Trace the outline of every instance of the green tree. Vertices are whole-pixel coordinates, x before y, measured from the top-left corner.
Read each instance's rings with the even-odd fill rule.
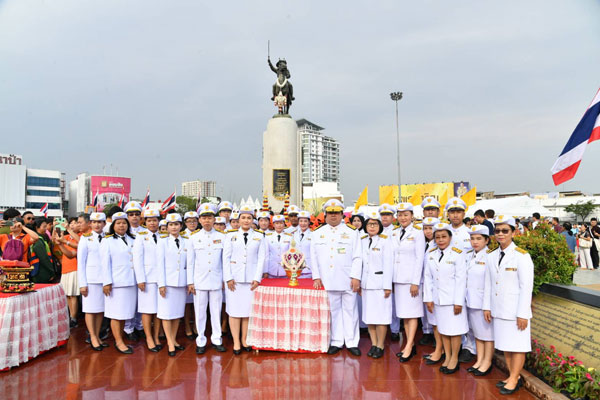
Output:
[[[585,221],[586,217],[599,205],[594,204],[591,200],[584,203],[578,203],[569,205],[565,207],[565,211],[572,213],[581,218],[582,222]]]
[[[106,214],[107,214],[110,209],[115,206],[117,206],[117,203],[108,203],[107,205],[106,203],[103,209],[103,213]]]
[[[177,196],[176,199],[177,206],[176,209],[177,212],[183,214],[186,212],[191,211],[196,211],[196,203],[197,199],[195,197],[183,196]]]

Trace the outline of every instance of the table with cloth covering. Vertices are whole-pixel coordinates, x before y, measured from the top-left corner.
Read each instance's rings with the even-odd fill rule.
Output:
[[[60,284],[35,284],[34,292],[20,293],[0,293],[0,372],[24,363],[50,349],[66,344],[70,335],[69,318],[65,292]]]
[[[328,350],[330,339],[330,312],[328,296],[326,291],[322,289],[314,289],[312,279],[298,279],[299,286],[289,287],[289,278],[281,279],[264,279],[254,292],[248,330],[247,343],[255,349],[290,352],[307,352],[324,353]]]

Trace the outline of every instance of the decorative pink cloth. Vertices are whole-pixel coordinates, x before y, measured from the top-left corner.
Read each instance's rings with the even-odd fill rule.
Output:
[[[36,291],[17,295],[7,294],[0,295],[0,371],[22,364],[44,352],[65,343],[69,336],[69,317],[65,292],[60,284],[47,285],[37,284],[33,287]]]
[[[326,291],[313,289],[311,279],[299,279],[300,286],[294,287],[288,286],[289,279],[264,279],[261,284],[254,292],[249,324],[247,343],[257,349],[291,352],[319,352],[323,353],[328,350],[330,339],[330,309]]]

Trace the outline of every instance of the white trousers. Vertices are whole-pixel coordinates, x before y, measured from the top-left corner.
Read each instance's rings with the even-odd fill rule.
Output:
[[[423,303],[424,312],[424,316],[422,318],[421,316],[423,334],[433,334],[433,325],[430,324],[428,320],[428,312],[425,303]]]
[[[469,331],[464,335],[462,337],[461,343],[463,348],[464,348],[468,349],[471,353],[476,355],[477,354],[476,350],[476,346],[475,337],[473,331],[471,327],[469,327]],[[465,312],[467,307],[463,307],[463,312]]]
[[[358,310],[356,298],[357,294],[350,290],[344,291],[327,291],[329,299],[331,314],[331,346],[341,347],[345,344],[347,348],[358,347],[359,337],[359,325]]]
[[[134,318],[125,321],[124,330],[127,334],[132,333],[135,329],[143,331],[143,326],[140,313],[136,311]],[[137,311],[137,301],[136,303],[136,309]]]
[[[363,321],[362,314],[363,316],[362,307],[362,299],[358,299],[357,303],[359,320],[359,328],[361,329],[366,328],[364,329],[368,328],[367,323],[366,325]]]
[[[194,302],[195,318],[198,335],[196,339],[196,345],[200,347],[206,346],[207,342],[207,339],[205,335],[207,318],[207,306],[209,306],[211,321],[211,327],[212,331],[211,338],[211,343],[215,345],[222,345],[221,328],[221,324],[222,290],[218,289],[219,290],[196,290],[193,298]]]
[[[592,269],[593,269],[593,263],[591,257],[591,248],[581,248],[580,246],[579,253],[579,261],[581,268]]]

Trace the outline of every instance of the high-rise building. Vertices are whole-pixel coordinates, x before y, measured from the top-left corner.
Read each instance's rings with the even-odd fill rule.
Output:
[[[194,180],[196,181],[182,182],[182,195],[190,197],[196,197],[200,194],[200,197],[216,197],[216,181],[206,181]]]
[[[131,183],[132,178],[102,175],[90,175],[87,173],[80,173],[77,178],[69,183],[68,196],[69,194],[69,208],[68,210],[69,216],[75,216],[90,210],[86,207],[91,205],[96,194],[98,194],[98,210],[102,211],[106,204],[111,204],[118,203],[122,195],[125,202],[130,201]]]
[[[302,181],[303,185],[311,185],[318,182],[335,182],[339,190],[339,178],[340,172],[339,153],[339,143],[334,139],[322,134],[323,128],[305,119],[301,119],[297,121],[302,149]]]

